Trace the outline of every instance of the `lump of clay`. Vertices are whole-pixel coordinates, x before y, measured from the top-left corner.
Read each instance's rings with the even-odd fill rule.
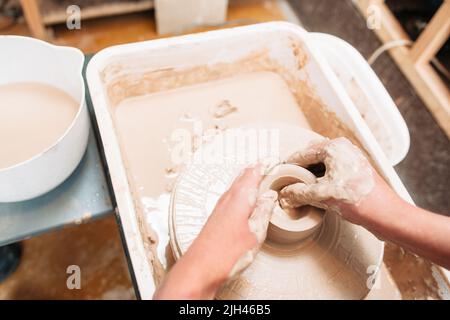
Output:
[[[306,206],[298,208],[294,208],[282,209],[278,200],[272,214],[268,231],[268,239],[274,242],[287,244],[302,240],[310,236],[319,229],[323,219],[324,211],[310,206]],[[260,187],[260,195],[270,190],[280,192],[283,188],[296,183],[304,183],[308,185],[315,183],[316,177],[309,171],[297,165],[291,164],[281,164],[274,167],[263,180]]]

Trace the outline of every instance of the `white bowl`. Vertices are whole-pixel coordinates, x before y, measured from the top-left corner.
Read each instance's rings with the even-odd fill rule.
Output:
[[[75,169],[84,155],[87,145],[90,125],[88,112],[85,102],[85,88],[82,73],[84,61],[84,54],[79,50],[74,48],[55,46],[40,40],[26,37],[14,36],[0,36],[0,85],[21,82],[38,82],[54,86],[64,91],[74,98],[79,104],[79,108],[75,118],[62,136],[51,146],[42,152],[23,162],[0,170],[0,202],[13,202],[31,199],[39,196],[53,189],[65,180]]]

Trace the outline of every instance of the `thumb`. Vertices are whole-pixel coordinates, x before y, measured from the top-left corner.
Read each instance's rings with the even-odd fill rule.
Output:
[[[302,183],[296,183],[283,188],[280,192],[280,204],[282,208],[295,208],[306,205],[310,205],[322,208],[327,207],[321,201],[328,200],[331,196],[329,190],[324,183],[317,183],[309,185]]]
[[[249,250],[241,257],[237,261],[230,272],[227,280],[233,280],[247,268],[253,261],[261,245],[264,241],[266,237],[268,225],[272,214],[273,209],[278,198],[277,191],[269,190],[258,197],[255,208],[252,213],[249,219],[249,230],[255,234],[257,241],[257,246]]]
[[[250,231],[255,234],[259,245],[265,240],[266,235],[269,222],[271,218],[273,209],[278,198],[277,191],[269,190],[258,197],[255,208],[249,219],[249,225]]]

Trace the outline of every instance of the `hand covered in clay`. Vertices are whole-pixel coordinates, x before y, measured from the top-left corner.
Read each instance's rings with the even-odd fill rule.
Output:
[[[294,184],[286,187],[280,192],[280,204],[284,207],[296,207],[308,204],[336,212],[348,221],[362,226],[381,238],[395,243],[446,268],[450,268],[450,242],[447,237],[450,232],[450,217],[441,214],[437,214],[418,208],[399,197],[371,166],[360,150],[344,137],[333,140],[327,140],[313,145],[306,150],[293,154],[288,161],[304,167],[323,162],[326,168],[325,176],[317,179],[316,183],[308,185],[301,183]]]
[[[323,177],[317,178],[316,183],[308,185],[301,183],[293,184],[282,189],[280,193],[280,203],[283,208],[292,208],[304,205],[312,205],[321,208],[331,210],[340,214],[344,214],[341,207],[351,205],[358,205],[362,199],[370,193],[375,185],[372,167],[361,151],[346,138],[339,138],[332,140],[326,140],[320,143],[314,144],[307,149],[294,154],[289,158],[287,162],[296,164],[306,168],[310,165],[321,163],[325,165],[326,170]]]
[[[245,169],[235,180],[227,192],[223,194],[198,237],[194,241],[186,253],[174,266],[155,295],[156,299],[210,299],[214,298],[219,288],[225,281],[234,277],[250,265],[264,240],[273,208],[277,199],[277,192],[271,191],[257,197],[259,185],[263,177],[261,167],[257,166]]]
[[[205,227],[205,233],[210,230],[216,237],[219,236],[225,241],[220,249],[234,264],[227,276],[228,280],[237,276],[250,265],[260,248],[266,237],[268,225],[272,214],[272,211],[278,198],[277,192],[270,190],[258,197],[258,187],[263,177],[262,173],[262,169],[259,165],[255,167],[245,169],[235,180],[227,192],[221,197]]]

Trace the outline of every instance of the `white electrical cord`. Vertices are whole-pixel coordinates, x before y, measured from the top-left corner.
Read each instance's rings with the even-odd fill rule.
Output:
[[[371,65],[377,60],[379,56],[383,54],[386,51],[396,47],[403,46],[410,46],[414,43],[411,40],[401,39],[397,40],[394,40],[386,43],[381,46],[377,49],[375,51],[368,59],[368,63]]]
[[[367,60],[369,64],[369,65],[373,65],[374,62],[385,52],[393,48],[401,46],[408,46],[410,47],[413,43],[413,41],[405,39],[400,39],[398,40],[394,40],[386,43],[379,47]],[[444,65],[442,65],[436,57],[433,57],[433,59],[431,59],[431,63],[435,66],[438,71],[449,80],[450,80],[450,72],[446,69]]]

